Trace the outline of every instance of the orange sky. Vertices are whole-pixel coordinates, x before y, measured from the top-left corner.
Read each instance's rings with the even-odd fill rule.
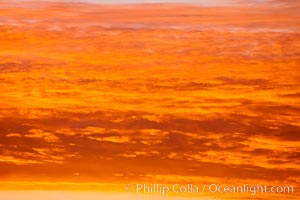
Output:
[[[213,183],[234,184],[247,183],[300,186],[300,103],[300,67],[300,24],[299,3],[280,1],[276,3],[265,3],[258,6],[212,7],[173,4],[135,5],[112,5],[53,3],[10,3],[0,1],[0,168],[0,185],[3,190],[37,189],[122,191],[124,184],[135,182],[150,183]]]

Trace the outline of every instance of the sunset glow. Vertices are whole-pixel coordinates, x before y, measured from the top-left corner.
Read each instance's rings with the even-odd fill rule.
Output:
[[[74,200],[115,199],[210,199],[253,198],[247,194],[187,194],[181,195],[171,194],[166,197],[125,192],[125,185],[139,183],[184,184],[193,183],[200,186],[213,183],[223,185],[263,184],[271,186],[294,186],[294,194],[257,194],[258,199],[299,199],[300,169],[300,2],[287,0],[259,1],[197,1],[184,4],[175,1],[171,4],[160,2],[151,3],[126,1],[107,4],[103,1],[0,1],[0,189],[0,200],[36,200],[42,194],[44,200],[70,199]]]

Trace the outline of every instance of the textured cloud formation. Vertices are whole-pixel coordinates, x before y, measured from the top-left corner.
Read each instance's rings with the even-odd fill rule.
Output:
[[[0,93],[0,180],[17,183],[12,188],[33,188],[17,182],[56,182],[105,183],[110,184],[142,181],[147,182],[194,182],[201,183],[210,181],[237,183],[245,181],[256,183],[300,185],[300,117],[299,95],[300,91],[299,50],[299,16],[294,3],[274,7],[263,4],[257,7],[230,7],[208,8],[184,5],[142,5],[118,6],[58,3],[37,3],[11,4],[0,1]],[[40,184],[42,189],[50,186],[46,184]],[[77,184],[76,189],[85,187]]]

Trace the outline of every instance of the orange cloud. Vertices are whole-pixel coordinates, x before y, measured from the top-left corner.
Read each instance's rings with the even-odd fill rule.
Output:
[[[121,6],[59,3],[26,3],[14,4],[1,1],[0,6],[0,80],[1,84],[0,109],[0,181],[10,183],[5,189],[35,189],[34,182],[38,189],[55,189],[54,183],[61,183],[58,188],[65,190],[97,190],[98,184],[108,185],[109,190],[121,192],[124,184],[132,182],[160,182],[168,183],[189,181],[201,184],[205,182],[230,183],[255,183],[300,185],[299,158],[300,154],[299,133],[300,129],[299,84],[299,14],[296,3],[287,3],[277,7],[267,3],[254,7],[204,7],[188,5],[125,5]],[[107,192],[107,187],[98,189]]]

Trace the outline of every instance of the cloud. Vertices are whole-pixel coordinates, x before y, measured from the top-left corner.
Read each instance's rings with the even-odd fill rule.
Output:
[[[25,137],[34,138],[43,138],[45,141],[50,142],[59,142],[59,138],[53,134],[49,132],[44,132],[43,130],[39,129],[31,129],[27,132],[29,132],[29,134],[26,134]]]
[[[56,181],[121,183],[143,181],[163,181],[194,180],[203,176],[209,181],[238,181],[247,180],[254,182],[299,184],[299,115],[298,96],[299,82],[297,45],[298,35],[288,30],[298,31],[295,10],[268,6],[239,8],[222,7],[206,9],[200,6],[182,5],[137,5],[117,6],[44,2],[31,7],[26,4],[17,8],[13,5],[0,8],[2,19],[0,29],[0,80],[3,85],[0,89],[0,172],[1,180]]]

